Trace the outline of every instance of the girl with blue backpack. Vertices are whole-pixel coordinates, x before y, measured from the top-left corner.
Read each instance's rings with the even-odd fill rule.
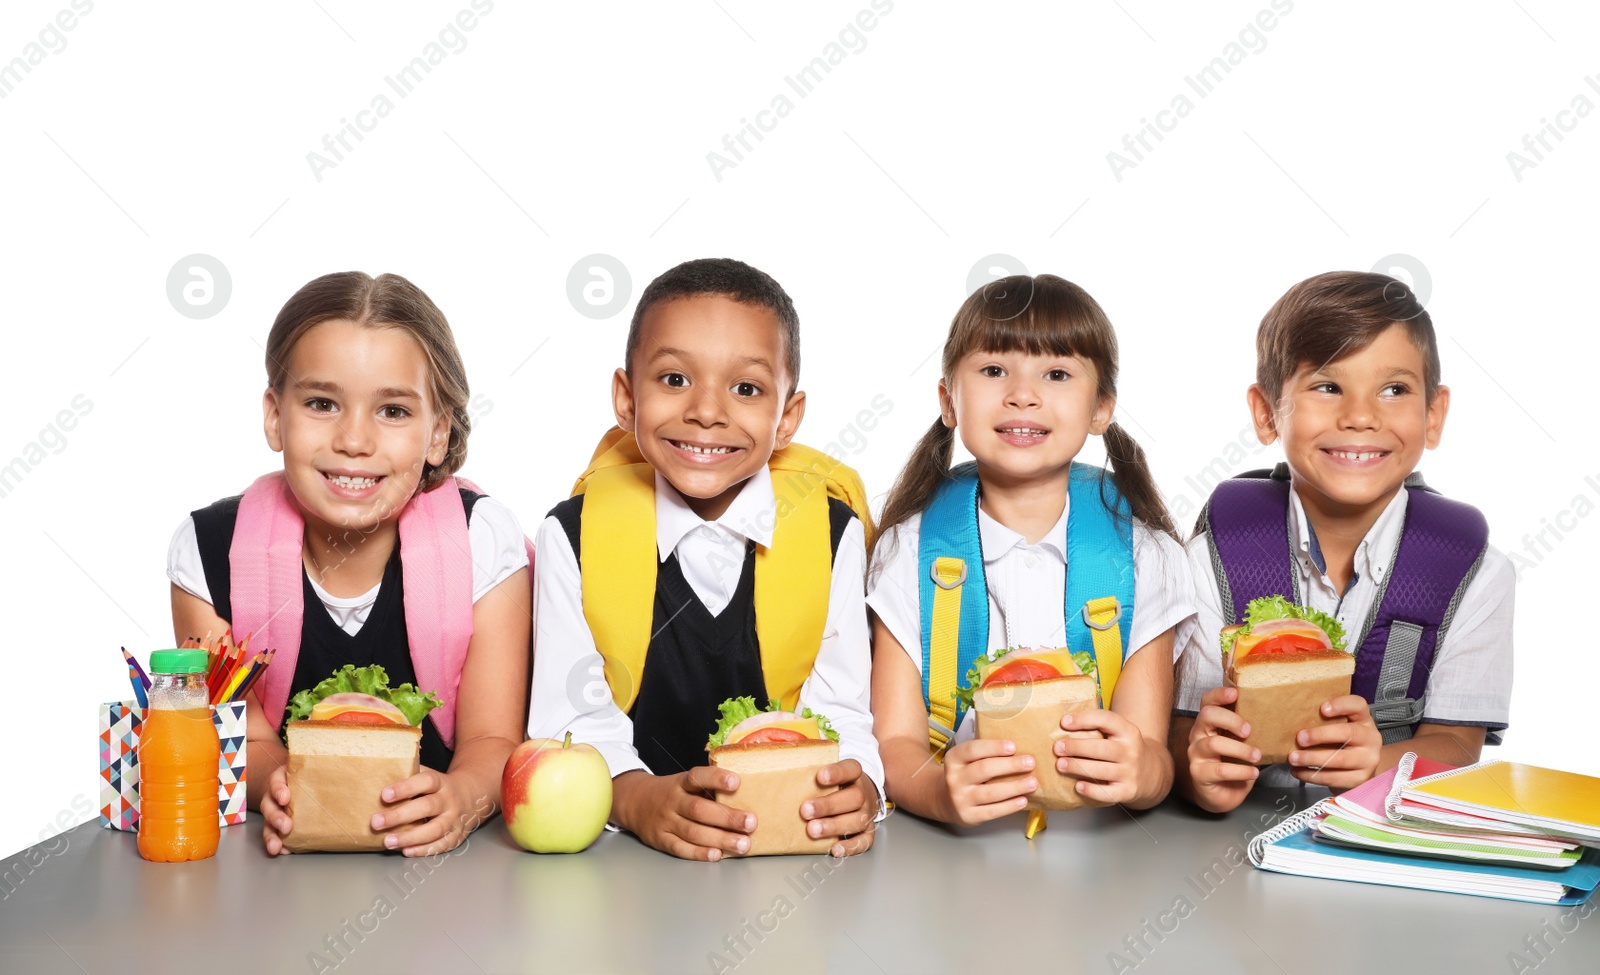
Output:
[[[1004,277],[976,291],[957,311],[943,350],[939,418],[917,446],[888,497],[867,583],[874,630],[872,705],[890,800],[920,816],[969,826],[1026,809],[1042,775],[1071,774],[1085,803],[1151,807],[1168,794],[1174,768],[1164,746],[1171,707],[1174,635],[1193,623],[1193,582],[1166,509],[1136,442],[1112,419],[1117,399],[1117,339],[1105,312],[1081,287],[1054,275]],[[1061,720],[1062,731],[1098,732],[1101,737],[1065,738],[1054,745],[1055,768],[1039,768],[1009,740],[979,740],[968,702],[968,671],[997,649],[1020,646],[1062,647],[1092,657],[1102,708],[1068,714]],[[1075,460],[1091,435],[1102,437],[1110,471]],[[957,433],[974,461],[950,468]]]

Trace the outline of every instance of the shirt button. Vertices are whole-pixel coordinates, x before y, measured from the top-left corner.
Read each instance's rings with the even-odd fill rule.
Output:
[[[1030,553],[1025,556],[1024,562],[1025,566],[1030,569],[1035,568],[1038,564],[1039,560],[1037,556],[1032,553]]]

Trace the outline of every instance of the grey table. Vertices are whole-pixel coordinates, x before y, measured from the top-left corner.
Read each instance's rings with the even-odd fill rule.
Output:
[[[721,972],[878,973],[971,972],[1305,973],[1600,972],[1600,903],[1574,909],[1277,875],[1239,865],[1246,838],[1317,794],[1264,791],[1228,817],[1206,816],[1174,802],[1140,815],[1113,809],[1054,815],[1049,829],[1031,843],[1022,838],[1020,817],[959,833],[901,814],[890,814],[869,854],[838,862],[825,857],[779,857],[709,864],[678,861],[648,849],[628,834],[607,834],[580,856],[537,856],[515,849],[497,818],[455,853],[429,862],[388,855],[304,855],[271,860],[262,853],[258,819],[225,830],[217,857],[188,865],[146,864],[138,858],[134,837],[86,824],[0,863],[8,877],[0,907],[0,973],[217,972]]]

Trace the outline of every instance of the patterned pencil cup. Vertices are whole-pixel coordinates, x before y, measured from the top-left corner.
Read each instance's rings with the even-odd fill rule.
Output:
[[[139,770],[137,762],[137,748],[144,712],[134,701],[102,703],[99,713],[100,824],[106,828],[137,832],[139,813]],[[220,827],[244,822],[246,813],[246,701],[211,706],[212,716],[221,747],[218,770],[218,814]]]

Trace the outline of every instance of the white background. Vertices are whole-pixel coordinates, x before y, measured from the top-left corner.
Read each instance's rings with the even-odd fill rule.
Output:
[[[611,416],[607,392],[633,302],[603,321],[581,316],[567,298],[567,274],[586,254],[612,254],[631,271],[633,296],[659,271],[692,256],[737,256],[773,274],[792,293],[803,318],[805,443],[840,443],[879,496],[935,413],[936,351],[978,259],[996,252],[1083,284],[1109,312],[1124,346],[1121,412],[1185,525],[1202,497],[1188,479],[1267,464],[1276,452],[1227,452],[1245,425],[1255,326],[1278,294],[1307,275],[1410,254],[1426,266],[1453,406],[1442,448],[1424,460],[1431,483],[1487,512],[1497,546],[1528,559],[1519,584],[1512,728],[1497,755],[1600,774],[1589,737],[1600,670],[1592,627],[1600,476],[1592,423],[1597,117],[1562,116],[1572,130],[1518,180],[1506,156],[1581,94],[1600,105],[1599,17],[1590,5],[1535,1],[1413,5],[1294,2],[1204,99],[1183,81],[1226,50],[1268,2],[896,3],[803,100],[783,82],[851,25],[868,0],[526,5],[499,0],[404,99],[383,82],[438,38],[469,0],[373,5],[327,0],[246,8],[198,2],[162,4],[159,14],[101,0],[0,98],[0,259],[7,301],[0,466],[42,442],[44,457],[0,496],[5,690],[0,717],[0,851],[21,849],[96,802],[95,705],[129,695],[118,645],[144,653],[172,643],[164,562],[171,532],[188,511],[235,492],[277,463],[259,432],[265,334],[279,306],[307,279],[337,269],[404,273],[447,312],[467,362],[478,413],[466,473],[513,507],[529,530],[567,490]],[[180,316],[166,296],[168,271],[195,252],[227,265],[232,296],[213,318]],[[24,54],[67,1],[17,0],[0,11],[0,63]],[[1194,109],[1117,180],[1106,155],[1182,93]],[[782,93],[793,109],[717,179],[706,156]],[[318,179],[306,157],[383,92],[394,107]],[[880,394],[893,408],[872,430],[843,433]],[[70,432],[47,429],[80,393],[92,406]]]

